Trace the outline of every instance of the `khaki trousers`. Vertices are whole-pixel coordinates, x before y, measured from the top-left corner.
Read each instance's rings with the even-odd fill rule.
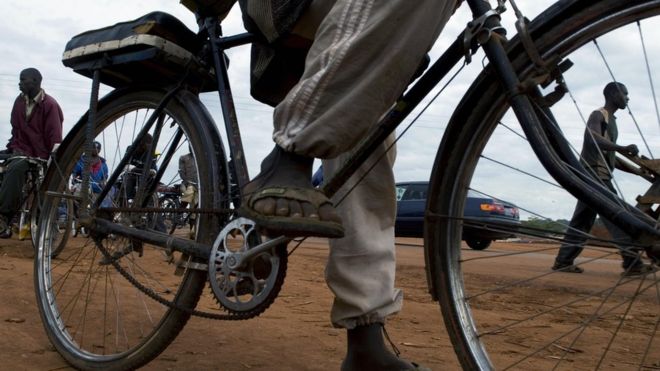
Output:
[[[404,91],[423,57],[427,53],[453,11],[456,1],[452,0],[315,0],[294,31],[313,40],[301,80],[275,109],[273,137],[276,143],[287,151],[324,159],[324,178],[329,179],[355,146]],[[331,316],[334,326],[349,328],[375,322],[384,322],[387,316],[401,310],[402,293],[394,287],[395,267],[394,224],[396,209],[393,166],[395,155],[393,150],[381,161],[338,207],[346,232],[345,238],[332,240],[325,280],[335,295]],[[360,177],[355,175],[351,182]]]

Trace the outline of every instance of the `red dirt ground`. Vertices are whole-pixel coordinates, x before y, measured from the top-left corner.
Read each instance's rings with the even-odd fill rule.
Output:
[[[286,282],[279,297],[268,311],[255,319],[239,322],[223,322],[193,318],[170,347],[143,369],[150,370],[338,370],[345,351],[344,330],[332,328],[329,319],[329,309],[333,296],[324,283],[324,264],[327,253],[327,243],[323,240],[309,240],[290,257]],[[1,370],[65,370],[70,368],[49,343],[42,326],[36,306],[32,275],[33,266],[31,244],[27,241],[18,241],[15,237],[10,240],[0,240],[0,360]],[[399,239],[397,285],[403,288],[406,298],[403,311],[388,323],[389,334],[405,358],[414,360],[434,370],[459,370],[458,362],[443,325],[438,304],[430,300],[426,287],[423,252],[420,239]],[[496,281],[505,277],[525,274],[519,267],[549,271],[554,255],[554,250],[529,257],[513,257],[508,260],[512,268],[483,263],[478,272],[486,280]],[[563,275],[562,284],[569,287],[601,274],[617,275],[618,264],[611,264],[602,271],[590,271],[582,275]],[[516,244],[494,243],[489,250],[506,247],[514,250],[520,248]],[[482,318],[489,318],[488,305],[484,305]],[[581,350],[587,353],[589,349],[583,345]],[[527,299],[535,300],[533,292]],[[530,328],[530,333],[539,329]]]

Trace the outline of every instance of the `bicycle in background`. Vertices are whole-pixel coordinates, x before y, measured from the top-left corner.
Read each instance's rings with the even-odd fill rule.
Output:
[[[17,224],[18,239],[22,241],[26,239],[31,239],[32,244],[36,249],[39,232],[38,226],[40,207],[43,197],[39,190],[43,181],[48,164],[48,160],[32,157],[1,154],[0,157],[0,175],[4,175],[5,165],[7,161],[26,161],[29,165],[22,193],[21,202],[21,206],[17,215],[15,216]],[[54,245],[53,253],[55,257],[66,244],[71,230],[71,224],[73,220],[72,214],[69,210],[72,204],[64,199],[58,206],[56,219],[51,222],[50,227],[52,230],[50,243]]]

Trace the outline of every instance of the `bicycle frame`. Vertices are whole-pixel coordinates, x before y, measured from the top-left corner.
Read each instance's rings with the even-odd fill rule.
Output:
[[[455,66],[479,47],[483,48],[493,70],[499,79],[510,104],[538,158],[549,173],[572,194],[631,235],[646,243],[660,235],[654,227],[655,221],[635,208],[629,207],[623,212],[613,196],[589,176],[569,148],[566,141],[548,110],[536,107],[529,97],[541,94],[534,79],[521,81],[507,54],[505,34],[500,24],[499,13],[485,0],[466,0],[473,14],[473,20],[468,27],[407,91],[358,146],[353,154],[323,188],[328,197],[334,196],[360,166],[366,163],[377,148],[417,106],[448,73]],[[240,190],[249,181],[249,177],[235,108],[228,77],[227,64],[223,55],[224,50],[251,43],[256,37],[248,33],[223,38],[220,24],[215,17],[202,17],[198,15],[200,34],[207,35],[216,75],[219,99],[223,115],[231,159],[234,164],[232,174]],[[102,220],[96,220],[94,228],[104,233],[114,233],[204,258],[208,257],[210,246],[179,238],[146,231],[137,231]],[[185,77],[168,93],[136,137],[141,138],[157,121],[166,104],[183,85]],[[87,137],[90,148],[93,138],[93,125],[98,97],[99,74],[94,73]],[[283,236],[258,246],[245,253],[244,260],[286,240]],[[534,60],[538,59],[528,33],[520,32],[520,37],[528,55]],[[558,70],[558,61],[544,65],[540,73],[547,78]],[[116,169],[122,169],[132,154],[130,150]],[[98,207],[108,190],[104,190],[98,198],[94,207]],[[112,184],[121,170],[116,170],[107,183]],[[81,218],[81,224],[92,224],[91,220]],[[156,184],[162,174],[158,173],[155,179]],[[241,199],[234,200],[238,206]]]

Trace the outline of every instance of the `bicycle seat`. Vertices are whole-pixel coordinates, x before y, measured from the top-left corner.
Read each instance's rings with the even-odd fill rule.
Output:
[[[101,82],[115,88],[139,83],[158,84],[166,84],[177,81],[190,62],[199,65],[196,55],[205,42],[175,17],[169,14],[156,11],[133,20],[98,29],[87,31],[73,37],[66,45],[62,61],[64,65],[85,76],[91,77],[96,69],[101,71]],[[192,68],[196,76],[192,76],[200,86],[200,90],[207,91],[215,89],[212,85],[213,77],[208,69]]]
[[[131,21],[121,22],[111,26],[84,32],[73,37],[67,44],[65,48],[65,56],[71,56],[65,61],[70,61],[75,55],[74,50],[82,47],[89,49],[95,47],[102,50],[104,46],[109,47],[113,44],[117,45],[119,41],[140,35],[146,35],[157,36],[184,48],[193,53],[197,51],[201,45],[196,34],[189,29],[179,20],[175,17],[165,12],[156,11],[147,14],[141,17]]]

